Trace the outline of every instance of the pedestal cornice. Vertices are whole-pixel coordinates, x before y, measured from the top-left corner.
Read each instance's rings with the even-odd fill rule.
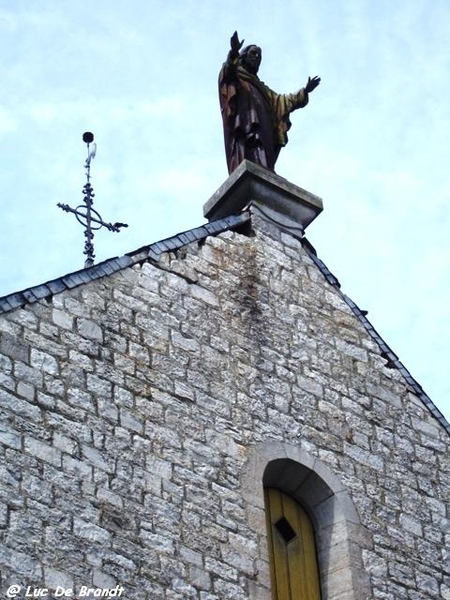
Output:
[[[251,204],[258,208],[262,216],[278,224],[284,229],[299,231],[303,232],[306,228],[320,213],[323,209],[322,199],[311,193],[257,164],[244,160],[204,205],[204,216],[210,221],[240,213],[244,208]]]

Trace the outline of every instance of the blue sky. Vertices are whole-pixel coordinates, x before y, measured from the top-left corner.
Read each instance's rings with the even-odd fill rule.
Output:
[[[276,169],[280,175],[323,198],[325,210],[306,232],[321,258],[340,280],[344,292],[369,313],[371,322],[449,420],[450,416],[450,386],[446,371],[450,362],[448,307],[450,303],[448,276],[450,268],[447,147],[449,138],[450,6],[447,0],[345,0],[245,1],[98,0],[94,3],[83,0],[0,0],[0,54],[2,81],[0,108],[0,174],[2,218],[0,224],[0,295],[20,290],[83,267],[83,230],[73,217],[56,208],[57,203],[81,204],[86,148],[80,137],[86,129],[94,132],[99,149],[91,166],[96,208],[107,221],[127,222],[130,227],[120,233],[98,232],[94,239],[97,261],[124,253],[203,223],[202,206],[227,177],[217,93],[217,74],[228,50],[230,36],[236,28],[242,38],[263,48],[262,79],[278,92],[292,92],[303,86],[309,74],[323,77],[307,108],[294,114],[289,145],[282,151]]]

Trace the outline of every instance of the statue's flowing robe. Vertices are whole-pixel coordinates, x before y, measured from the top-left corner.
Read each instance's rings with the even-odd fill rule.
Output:
[[[222,114],[226,155],[229,173],[233,172],[245,158],[273,171],[280,150],[288,141],[287,132],[291,126],[289,115],[293,110],[304,107],[308,102],[308,95],[304,89],[292,94],[277,94],[265,85],[257,76],[250,73],[240,65],[238,57],[233,58],[230,53],[227,60],[224,64],[219,75],[219,95]]]

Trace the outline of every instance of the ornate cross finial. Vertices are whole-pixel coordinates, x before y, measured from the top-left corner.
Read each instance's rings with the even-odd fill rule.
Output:
[[[90,180],[90,170],[91,160],[96,156],[96,144],[94,143],[91,150],[90,145],[94,139],[94,135],[90,132],[85,132],[82,137],[83,141],[87,144],[87,158],[85,162],[86,176],[87,181],[83,188],[84,199],[84,204],[79,205],[74,209],[66,204],[58,203],[57,206],[67,212],[73,213],[80,224],[84,225],[85,228],[84,235],[86,239],[83,253],[87,256],[84,266],[86,268],[93,266],[95,256],[93,243],[94,231],[104,227],[113,232],[119,232],[122,227],[128,227],[127,224],[116,222],[115,224],[104,222],[99,213],[92,208],[94,195]]]

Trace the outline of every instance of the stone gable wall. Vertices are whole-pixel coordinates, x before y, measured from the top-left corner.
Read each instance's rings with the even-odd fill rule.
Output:
[[[0,404],[2,408],[0,478],[0,579],[2,592],[13,584],[46,588],[124,588],[127,599],[269,600],[270,588],[263,506],[242,488],[254,487],[256,496],[262,492],[262,479],[247,471],[250,458],[269,443],[295,449],[324,466],[341,485],[359,516],[359,560],[366,577],[366,597],[387,600],[450,599],[449,435],[410,390],[397,370],[387,368],[378,348],[334,288],[327,283],[298,241],[263,224],[254,216],[255,231],[249,236],[228,232],[162,256],[159,264],[145,263],[9,313],[0,319]],[[350,593],[326,590],[323,599],[351,599]]]

